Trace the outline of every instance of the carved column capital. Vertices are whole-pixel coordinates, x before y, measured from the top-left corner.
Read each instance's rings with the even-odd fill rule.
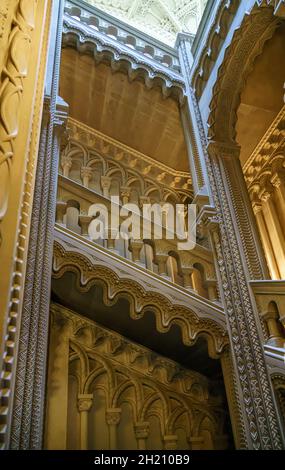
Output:
[[[120,421],[121,417],[121,409],[119,408],[109,408],[111,409],[107,409],[105,414],[106,422],[109,425],[118,425]]]
[[[69,176],[69,172],[72,166],[72,158],[70,156],[66,155],[62,155],[61,158],[61,166],[63,170],[63,175],[67,177]]]
[[[88,236],[88,229],[90,224],[92,220],[92,217],[81,213],[78,218],[78,222],[80,227],[81,227],[82,231],[82,235],[84,236]]]
[[[277,172],[271,177],[270,181],[273,187],[277,189],[281,186],[282,182],[282,177],[280,173],[278,172]]]
[[[136,240],[132,239],[129,244],[130,248],[129,248],[132,253],[132,257],[134,262],[139,262],[140,260],[140,253],[143,246],[143,240]]]
[[[63,224],[63,218],[66,213],[67,207],[67,203],[63,201],[57,201],[56,204],[56,223]]]
[[[130,187],[126,187],[122,186],[120,189],[120,191],[122,199],[123,204],[127,204],[129,201],[130,196],[131,192],[131,188]]]
[[[271,197],[272,193],[272,190],[267,186],[260,191],[259,196],[261,201],[265,203],[269,201]]]
[[[142,209],[144,204],[150,204],[150,197],[148,196],[140,196],[139,199],[139,203],[140,209]]]
[[[90,186],[89,185],[89,180],[91,179],[92,175],[92,168],[88,167],[82,167],[81,170],[81,177],[83,181],[83,185],[86,187]]]
[[[136,439],[146,439],[148,438],[150,425],[149,422],[137,422],[134,426],[135,435]]]
[[[103,192],[103,194],[105,197],[109,197],[109,191],[111,184],[111,178],[107,176],[101,176],[101,184]]]
[[[93,394],[79,394],[77,400],[78,411],[81,412],[87,412],[91,409],[93,402]]]

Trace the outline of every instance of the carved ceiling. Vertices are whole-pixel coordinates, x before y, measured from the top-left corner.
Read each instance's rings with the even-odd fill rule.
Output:
[[[178,103],[174,98],[163,98],[160,88],[154,86],[152,89],[147,89],[144,83],[138,80],[130,81],[127,75],[121,72],[112,72],[111,67],[103,63],[95,64],[91,56],[80,54],[72,48],[64,48],[62,52],[60,94],[69,105],[69,113],[71,117],[136,150],[170,167],[180,171],[189,171],[189,165],[181,123]]]
[[[93,5],[144,32],[168,44],[173,46],[177,33],[182,31],[195,34],[197,29],[207,0],[86,0],[89,4]]]

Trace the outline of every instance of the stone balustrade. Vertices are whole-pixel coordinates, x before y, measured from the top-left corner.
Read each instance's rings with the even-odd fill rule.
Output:
[[[243,170],[249,193],[263,245],[270,273],[272,279],[285,279],[285,166],[285,156],[284,152],[285,130],[285,105],[279,113],[244,166]]]
[[[265,350],[270,356],[284,360],[285,356],[285,281],[275,281],[266,280],[262,281],[251,281],[250,283],[255,296],[260,316],[264,324],[266,336],[265,341]]]
[[[72,18],[86,27],[91,30],[94,34],[99,33],[117,42],[118,45],[127,46],[131,51],[135,51],[141,59],[157,63],[164,68],[168,69],[177,74],[181,73],[178,55],[176,50],[156,40],[133,28],[108,14],[93,6],[87,5],[77,1],[65,1],[65,15],[66,19]]]
[[[136,237],[130,240],[116,239],[117,231],[110,225],[111,217],[111,202],[107,194],[100,194],[59,174],[58,196],[56,216],[56,223],[108,249],[167,280],[175,283],[210,300],[215,301],[219,300],[213,259],[211,251],[197,243],[193,250],[179,250],[177,245],[179,241],[175,233],[172,234],[173,238],[169,240],[169,232],[163,220],[160,226],[151,225],[151,236],[147,238]],[[144,219],[142,213],[136,213],[137,228],[132,231],[143,235],[143,227]],[[153,233],[154,229],[161,230],[162,239],[153,239]],[[121,227],[129,213],[124,216],[120,215],[118,219]],[[102,212],[97,209],[103,205],[106,209],[106,213]],[[106,218],[108,218],[109,226],[105,227]],[[118,211],[123,207],[118,203]],[[100,229],[100,237],[96,236]]]

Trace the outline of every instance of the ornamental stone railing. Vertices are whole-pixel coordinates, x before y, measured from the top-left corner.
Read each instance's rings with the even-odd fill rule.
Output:
[[[177,50],[143,33],[93,6],[88,5],[78,0],[65,1],[65,7],[64,24],[76,27],[80,25],[86,32],[105,39],[111,44],[113,43],[120,48],[122,53],[127,51],[131,54],[135,54],[139,62],[150,64],[155,69],[159,68],[166,71],[173,80],[177,80],[183,83]]]

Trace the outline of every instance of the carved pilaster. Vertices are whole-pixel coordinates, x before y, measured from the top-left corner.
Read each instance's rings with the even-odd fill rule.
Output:
[[[112,450],[116,450],[117,448],[117,427],[120,421],[121,417],[121,409],[119,408],[111,408],[106,410],[106,421],[109,427],[109,449]]]
[[[261,244],[253,212],[239,159],[240,149],[237,145],[232,145],[216,142],[211,142],[208,146],[208,151],[211,157],[216,159],[216,161],[220,167],[220,170],[223,181],[223,185],[228,191],[232,221],[237,225],[237,234],[241,241],[251,279],[260,279],[268,276],[268,271],[264,253]]]
[[[83,450],[87,450],[88,448],[88,414],[92,406],[93,402],[93,394],[80,394],[78,395],[77,404],[78,410],[80,414],[80,449]]]
[[[57,172],[58,168],[60,148],[60,130],[63,126],[67,116],[65,103],[58,98],[59,65],[60,57],[63,2],[55,1],[52,5],[52,23],[55,28],[55,32],[50,43],[51,52],[49,56],[48,69],[46,77],[46,90],[45,107],[41,132],[31,225],[24,296],[21,319],[17,367],[15,371],[15,387],[10,440],[10,447],[16,449],[39,449],[42,445],[44,405],[45,401],[45,385],[47,354],[49,310],[53,232],[56,203]]]

